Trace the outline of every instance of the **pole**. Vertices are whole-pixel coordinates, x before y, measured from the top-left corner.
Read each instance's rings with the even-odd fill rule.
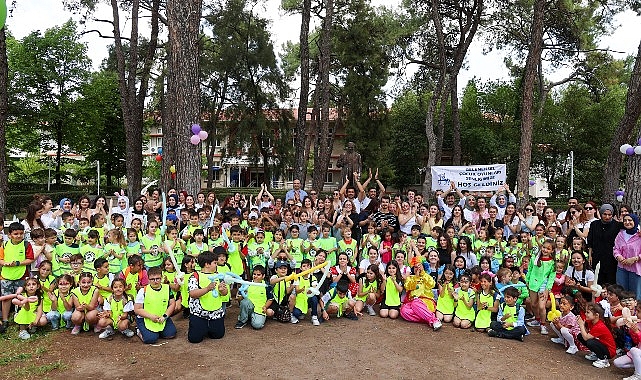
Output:
[[[100,193],[100,163],[101,162],[97,161],[97,195],[101,194]]]
[[[50,191],[51,179],[51,161],[49,156],[47,156],[48,176],[48,180],[47,189],[48,193]]]
[[[570,151],[570,197],[574,197],[574,156],[573,151]]]

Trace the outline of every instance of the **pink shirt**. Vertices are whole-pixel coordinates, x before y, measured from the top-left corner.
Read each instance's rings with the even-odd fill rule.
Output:
[[[626,259],[634,257],[640,257],[640,261],[637,262],[631,265],[623,265],[619,262],[618,267],[637,274],[637,275],[641,275],[641,239],[638,234],[634,234],[629,240],[625,241],[625,230],[621,230],[615,239],[615,243],[613,251],[614,257],[617,259]]]

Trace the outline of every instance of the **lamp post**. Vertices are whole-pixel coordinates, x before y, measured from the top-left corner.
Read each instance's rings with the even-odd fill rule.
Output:
[[[97,160],[96,162],[97,166],[97,195],[101,194],[100,193],[100,161]]]

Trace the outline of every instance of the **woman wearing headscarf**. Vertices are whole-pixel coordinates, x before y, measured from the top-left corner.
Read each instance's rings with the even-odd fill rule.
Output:
[[[594,268],[600,263],[600,269],[598,279],[598,284],[600,285],[616,283],[617,263],[613,255],[614,242],[621,228],[621,224],[613,219],[614,209],[611,204],[603,204],[600,209],[600,213],[601,219],[596,220],[591,223],[587,241],[590,265]]]
[[[638,233],[639,231],[639,219],[637,215],[633,214],[628,214],[623,217],[623,227],[618,234],[615,240],[613,253],[618,265],[616,275],[617,284],[621,285],[626,290],[631,291],[636,293],[637,299],[641,296],[641,238]]]

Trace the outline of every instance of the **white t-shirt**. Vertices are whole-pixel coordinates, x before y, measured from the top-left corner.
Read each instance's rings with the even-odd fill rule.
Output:
[[[566,270],[565,275],[571,278],[573,278],[578,284],[583,278],[585,281],[586,286],[590,281],[594,282],[595,275],[593,271],[585,269],[585,267],[583,271],[578,271],[573,268],[575,267],[570,267]]]
[[[366,272],[368,267],[371,265],[369,259],[363,259],[359,264],[359,270],[363,271],[361,272]],[[386,265],[379,261],[379,270],[381,273],[385,273],[385,271]]]
[[[134,310],[134,306],[133,302],[130,300],[124,305],[123,312],[130,312]],[[112,309],[109,302],[109,297],[108,297],[104,299],[104,301],[103,310],[107,311],[111,311]]]

